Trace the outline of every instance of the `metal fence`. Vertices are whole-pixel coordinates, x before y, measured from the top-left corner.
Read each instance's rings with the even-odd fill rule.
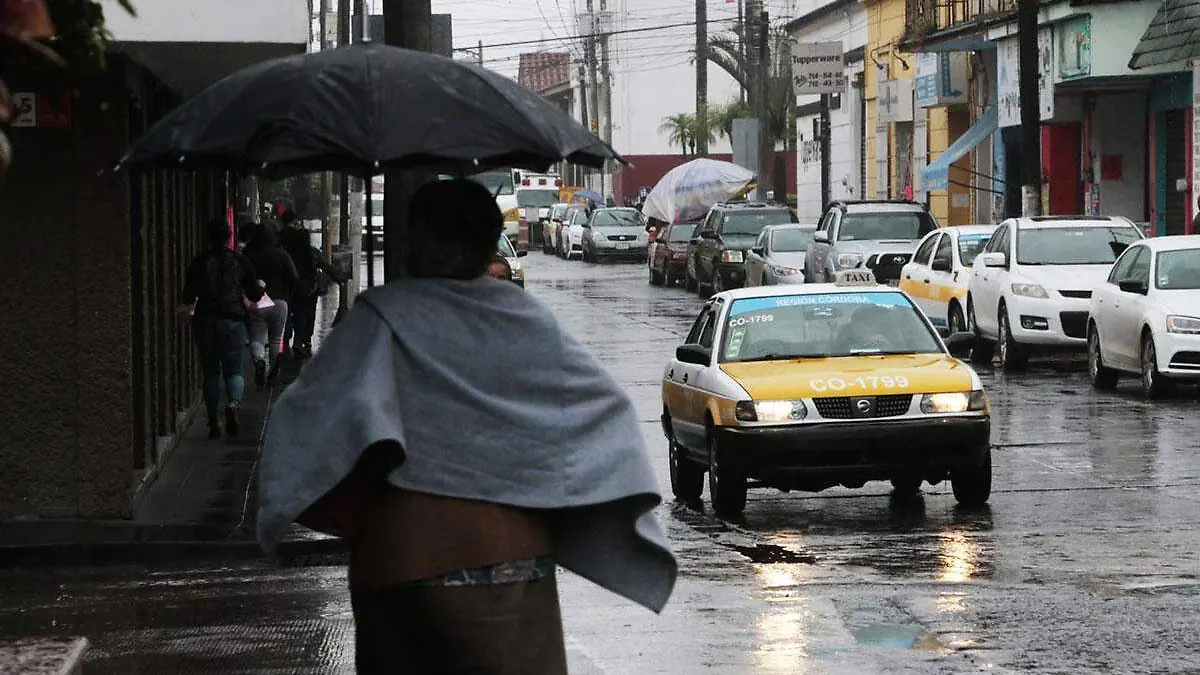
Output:
[[[930,34],[994,17],[1002,16],[1016,11],[1019,0],[907,0],[906,7],[907,25],[913,39],[919,40]]]

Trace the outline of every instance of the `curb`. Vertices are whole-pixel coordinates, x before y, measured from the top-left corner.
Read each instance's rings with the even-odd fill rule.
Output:
[[[0,546],[0,569],[43,569],[49,567],[115,566],[132,565],[168,565],[173,563],[270,561],[286,566],[335,565],[344,563],[347,558],[347,546],[344,540],[328,537],[284,540],[273,558],[266,556],[255,540],[201,541],[136,541],[82,543],[70,542],[12,546]]]

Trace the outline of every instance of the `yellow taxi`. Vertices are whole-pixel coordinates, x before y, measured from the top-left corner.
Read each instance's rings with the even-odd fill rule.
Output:
[[[901,270],[899,288],[909,295],[935,326],[946,326],[951,333],[968,330],[965,309],[968,284],[972,274],[973,261],[990,239],[998,225],[964,225],[942,228],[929,234],[920,242],[912,259]]]
[[[872,480],[890,480],[897,493],[916,493],[923,480],[933,484],[949,479],[957,502],[974,507],[987,502],[991,491],[990,417],[988,401],[977,373],[954,355],[968,353],[975,339],[971,333],[938,331],[901,289],[877,284],[870,270],[843,270],[832,283],[744,288],[716,294],[706,302],[688,335],[664,370],[662,426],[669,443],[671,487],[680,501],[699,500],[707,473],[711,503],[719,515],[738,515],[744,508],[749,486],[818,492],[836,485],[857,488]]]

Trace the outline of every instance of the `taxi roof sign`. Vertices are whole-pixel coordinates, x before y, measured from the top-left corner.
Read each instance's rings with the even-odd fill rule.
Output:
[[[846,269],[838,272],[835,277],[834,286],[877,286],[879,285],[873,271],[868,269]]]

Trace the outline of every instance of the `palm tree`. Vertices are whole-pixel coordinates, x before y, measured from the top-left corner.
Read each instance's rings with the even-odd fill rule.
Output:
[[[714,134],[732,140],[733,121],[740,118],[752,117],[753,113],[748,106],[739,99],[735,99],[729,103],[715,107],[709,114],[709,119],[712,125]]]
[[[696,123],[694,115],[686,113],[678,113],[665,118],[659,128],[659,132],[667,134],[669,145],[679,145],[686,157],[689,143],[693,143],[695,138],[693,134]]]

